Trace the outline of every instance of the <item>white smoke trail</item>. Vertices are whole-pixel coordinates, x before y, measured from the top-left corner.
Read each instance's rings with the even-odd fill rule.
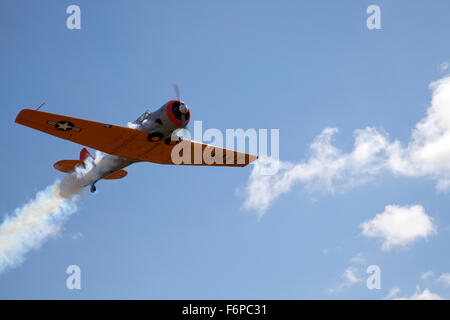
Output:
[[[57,234],[62,224],[66,218],[77,211],[76,202],[84,187],[88,183],[96,178],[93,168],[95,163],[101,159],[102,155],[98,154],[97,159],[93,160],[89,157],[85,162],[85,168],[77,167],[75,172],[67,175],[62,181],[57,180],[56,182],[36,194],[36,197],[23,206],[16,209],[13,215],[7,216],[0,226],[0,274],[8,269],[20,265],[25,259],[25,255],[28,251],[40,248],[43,243],[51,236]]]

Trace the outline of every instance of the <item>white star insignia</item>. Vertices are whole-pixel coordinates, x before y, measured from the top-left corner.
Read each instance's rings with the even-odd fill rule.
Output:
[[[72,128],[72,126],[67,122],[63,122],[65,123],[60,124],[62,123],[57,123],[58,127],[58,129],[60,129],[66,131]]]

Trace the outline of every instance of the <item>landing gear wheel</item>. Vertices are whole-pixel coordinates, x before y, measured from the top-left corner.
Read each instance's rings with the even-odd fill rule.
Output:
[[[151,132],[153,133],[149,133],[147,139],[149,140],[147,141],[154,142],[158,142],[163,138],[163,134],[159,132]]]
[[[93,185],[95,184],[91,185],[90,191],[91,193],[95,193],[96,189],[95,185]]]
[[[178,144],[181,140],[180,136],[179,138],[178,136],[177,140],[172,140],[172,138],[170,137],[168,137],[164,139],[165,144],[170,145],[174,145]]]

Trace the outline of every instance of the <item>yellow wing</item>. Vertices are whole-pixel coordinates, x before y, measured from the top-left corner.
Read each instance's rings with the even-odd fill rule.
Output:
[[[24,109],[17,115],[16,122],[40,131],[110,154],[137,160],[157,163],[161,164],[192,165],[233,166],[244,166],[255,160],[257,156],[216,147],[184,139],[176,145],[168,145],[163,142],[151,142],[147,140],[147,132],[135,129],[60,115],[29,109]]]

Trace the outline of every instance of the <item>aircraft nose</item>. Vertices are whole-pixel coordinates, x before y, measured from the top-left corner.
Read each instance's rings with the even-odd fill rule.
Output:
[[[189,110],[187,106],[183,101],[180,105],[179,110],[182,114],[187,114]]]

